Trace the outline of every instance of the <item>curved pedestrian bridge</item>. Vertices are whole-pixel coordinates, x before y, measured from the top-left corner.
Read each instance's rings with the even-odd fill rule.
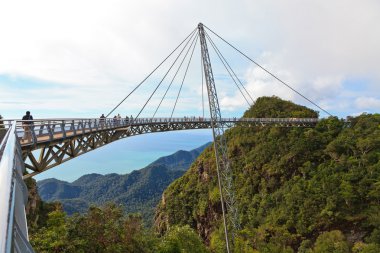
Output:
[[[4,120],[5,127],[9,128],[12,124],[16,124],[16,134],[21,145],[23,159],[25,163],[25,167],[29,170],[24,176],[24,178],[30,177],[63,163],[80,155],[115,141],[121,139],[131,136],[149,133],[196,129],[203,129],[212,128],[211,122],[211,118],[193,117],[185,117],[181,118],[153,118],[119,119],[110,118],[102,119],[42,119],[30,121],[12,120]],[[216,124],[221,124],[225,129],[236,125],[245,126],[263,126],[272,125],[282,127],[313,127],[319,120],[315,118],[224,118]]]

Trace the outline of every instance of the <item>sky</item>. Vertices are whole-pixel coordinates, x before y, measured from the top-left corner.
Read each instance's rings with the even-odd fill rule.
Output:
[[[332,114],[343,118],[349,115],[358,115],[364,112],[375,113],[380,111],[380,73],[379,69],[380,49],[380,2],[376,0],[337,0],[333,1],[289,0],[278,1],[272,0],[190,0],[144,0],[134,1],[112,0],[105,1],[91,0],[44,0],[26,1],[0,1],[0,115],[6,118],[21,118],[26,110],[30,110],[35,118],[63,118],[98,117],[103,113],[107,114],[138,84],[201,22],[253,59]],[[277,96],[319,110],[233,50],[209,32],[212,39],[226,58],[249,93],[255,99],[261,96]],[[203,115],[201,67],[200,49],[198,43],[173,116],[178,117]],[[209,44],[209,50],[223,117],[240,116],[249,106],[233,83]],[[137,115],[149,96],[166,72],[171,63],[168,61],[156,72],[112,114]],[[167,117],[172,111],[184,73],[182,68],[156,116]],[[142,117],[151,117],[158,105],[172,76],[173,70],[164,81],[141,114]],[[322,111],[320,117],[327,117]]]

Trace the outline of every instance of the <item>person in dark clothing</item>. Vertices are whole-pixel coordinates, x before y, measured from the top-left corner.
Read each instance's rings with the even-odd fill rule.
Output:
[[[100,121],[99,119],[100,123],[100,126],[103,127],[105,122],[106,117],[105,117],[103,113],[100,117]]]
[[[26,115],[23,116],[22,120],[33,120],[33,117],[30,113],[30,111],[26,111]],[[25,124],[29,124],[29,125],[33,123],[31,122],[25,122]]]
[[[24,135],[23,140],[26,141],[31,142],[32,140],[32,132],[31,134],[32,128],[32,123],[34,123],[30,120],[33,120],[33,116],[30,113],[30,111],[28,111],[27,110],[26,115],[23,116],[22,119],[23,120],[22,125],[24,129]]]

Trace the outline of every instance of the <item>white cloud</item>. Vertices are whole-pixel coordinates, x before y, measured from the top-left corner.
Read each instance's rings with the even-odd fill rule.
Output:
[[[355,100],[356,107],[363,110],[372,110],[370,111],[380,110],[380,99],[379,99],[372,97],[360,97]]]
[[[380,18],[380,2],[375,0],[357,1],[352,0],[320,1],[289,0],[280,2],[274,0],[234,1],[166,0],[156,1],[152,0],[132,1],[113,0],[107,1],[81,0],[53,1],[49,0],[17,1],[1,1],[0,6],[0,75],[20,76],[52,83],[52,87],[20,89],[5,85],[1,86],[0,99],[0,111],[28,107],[66,109],[67,114],[76,114],[78,110],[98,113],[110,108],[126,95],[149,72],[201,21],[224,37],[302,93],[329,109],[349,114],[360,109],[365,103],[360,101],[368,93],[380,94],[378,63],[380,56],[380,34],[377,28]],[[254,97],[265,95],[276,95],[309,105],[258,68],[227,50],[225,55],[231,57],[231,63],[245,80],[247,88]],[[227,80],[217,80],[222,108],[230,110],[244,110],[246,103],[233,85],[227,85]],[[344,97],[347,88],[343,84],[344,80],[357,77],[369,80],[368,90],[359,87],[354,94]],[[188,77],[195,83],[186,90],[186,96],[196,96],[200,90],[199,77]],[[184,110],[199,109],[201,105],[200,99],[188,99],[185,105],[178,105]],[[142,100],[136,97],[121,107],[123,111],[137,108]],[[215,76],[222,72],[219,64],[213,64]],[[377,108],[378,97],[373,97],[372,107]],[[149,94],[146,88],[141,94]],[[359,101],[353,104],[346,101]],[[227,48],[218,43],[223,50]]]

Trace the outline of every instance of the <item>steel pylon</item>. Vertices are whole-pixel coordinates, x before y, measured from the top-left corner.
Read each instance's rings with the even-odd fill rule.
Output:
[[[199,23],[198,30],[200,40],[203,65],[208,94],[209,105],[211,120],[211,126],[213,133],[214,146],[216,161],[216,165],[222,210],[224,229],[226,244],[226,248],[228,253],[232,251],[235,234],[238,229],[239,229],[238,214],[237,208],[235,202],[235,197],[233,183],[233,177],[227,151],[227,146],[224,127],[221,123],[222,120],[219,103],[213,74],[207,45],[206,41],[204,28],[202,23]]]

